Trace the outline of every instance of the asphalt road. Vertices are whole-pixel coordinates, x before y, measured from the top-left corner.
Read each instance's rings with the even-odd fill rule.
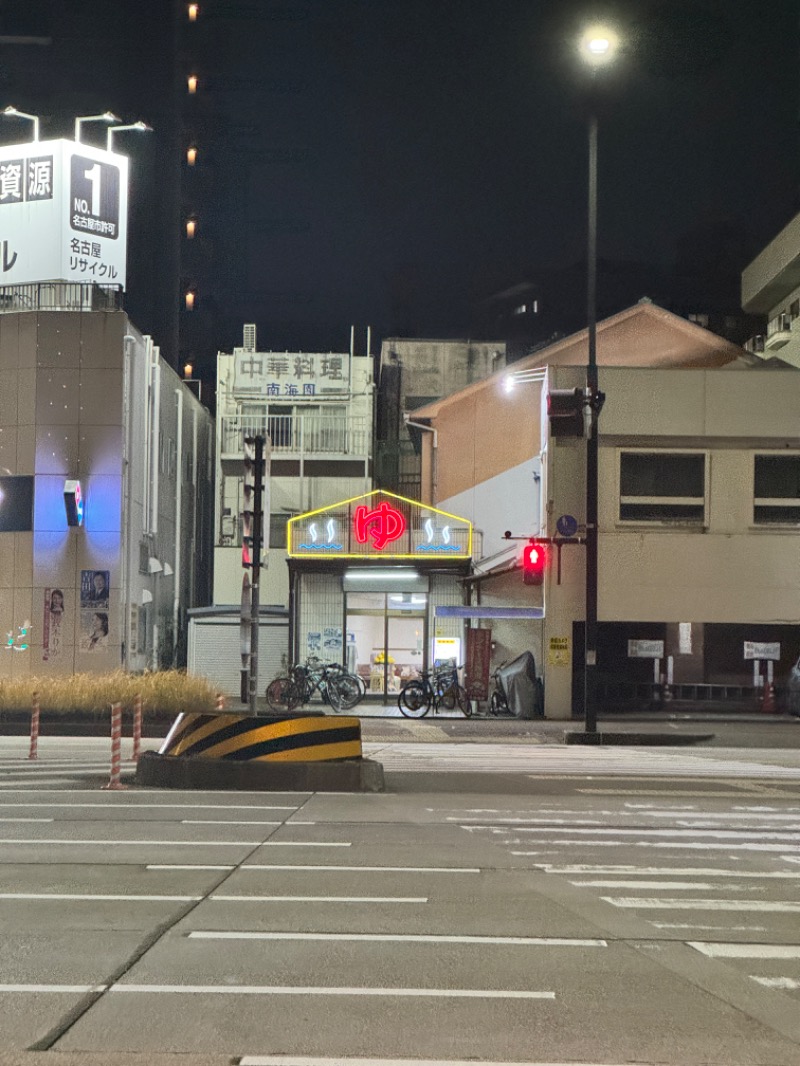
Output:
[[[24,737],[0,741],[0,1064],[129,1064],[363,1066],[363,1060],[424,1063],[659,1064],[674,1066],[798,1066],[800,1051],[800,749],[788,747],[639,747],[579,749],[519,739],[464,741],[419,736],[412,744],[375,736],[365,748],[385,765],[388,790],[383,795],[107,791],[107,741],[42,738],[38,762],[28,762]]]

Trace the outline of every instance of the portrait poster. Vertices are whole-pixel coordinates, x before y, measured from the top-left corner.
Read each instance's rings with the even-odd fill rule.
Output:
[[[106,570],[81,570],[80,609],[96,607],[108,610],[109,606],[110,572]]]
[[[63,621],[65,606],[65,598],[63,590],[59,588],[47,588],[44,593],[43,614],[43,652],[42,657],[45,662],[56,659],[62,654],[63,632]]]
[[[94,653],[108,649],[110,584],[110,572],[106,570],[82,570],[80,589],[80,619],[79,650],[84,653]]]

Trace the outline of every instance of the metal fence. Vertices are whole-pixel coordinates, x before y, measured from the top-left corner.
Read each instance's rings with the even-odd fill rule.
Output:
[[[320,454],[333,454],[359,456],[370,455],[371,427],[366,417],[352,417],[348,418],[326,415],[307,414],[295,415],[288,414],[252,418],[237,416],[222,418],[222,452],[229,455],[241,453],[244,436],[266,435],[270,441],[272,454],[288,453],[309,455]]]
[[[123,292],[119,286],[103,286],[92,284],[60,282],[40,282],[24,285],[0,286],[0,313],[47,310],[60,311],[117,311],[123,309]]]

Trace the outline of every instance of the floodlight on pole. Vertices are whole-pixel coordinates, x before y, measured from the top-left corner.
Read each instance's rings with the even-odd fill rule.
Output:
[[[28,113],[23,112],[10,105],[3,109],[2,114],[11,117],[15,117],[30,120],[33,124],[33,141],[39,141],[39,117]]]
[[[93,122],[120,123],[120,119],[109,110],[101,114],[86,116],[76,117],[74,129],[74,139],[76,143],[80,142],[81,127],[82,123]]]
[[[118,133],[125,131],[129,131],[152,132],[152,127],[141,120],[131,124],[127,124],[109,127],[107,134],[107,139],[106,146],[108,151],[113,151],[113,136]]]

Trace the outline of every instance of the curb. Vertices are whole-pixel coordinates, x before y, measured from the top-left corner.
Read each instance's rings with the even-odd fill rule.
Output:
[[[612,745],[667,746],[685,746],[703,743],[714,739],[715,733],[701,734],[676,734],[621,732],[599,732],[593,733],[564,731],[564,743],[568,745],[587,745],[591,746]]]
[[[163,756],[154,752],[144,752],[138,762],[134,782],[140,786],[181,789],[281,791],[383,792],[385,787],[382,763],[367,759],[309,762],[281,762],[237,761],[179,756]]]

